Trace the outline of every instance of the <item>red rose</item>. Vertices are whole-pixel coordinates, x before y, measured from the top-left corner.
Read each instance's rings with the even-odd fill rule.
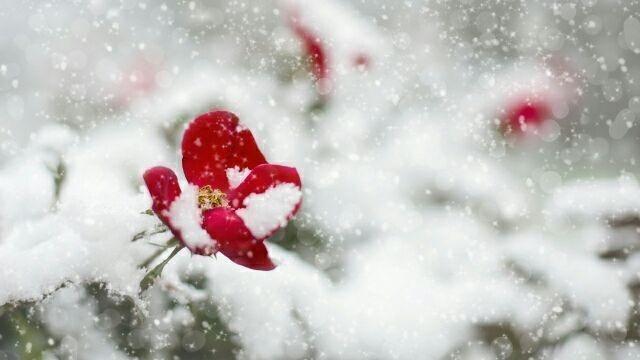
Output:
[[[189,124],[182,141],[182,164],[185,176],[190,185],[189,191],[181,191],[176,174],[171,169],[164,167],[154,167],[145,172],[144,179],[153,200],[152,209],[171,230],[179,241],[195,254],[210,255],[219,251],[237,264],[257,270],[271,270],[275,268],[263,241],[284,225],[299,209],[301,202],[301,180],[295,168],[268,163],[259,149],[250,130],[241,126],[236,115],[225,111],[214,111],[199,116]]]

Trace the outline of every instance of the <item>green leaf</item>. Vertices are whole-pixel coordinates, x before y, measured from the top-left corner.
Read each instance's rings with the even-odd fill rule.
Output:
[[[156,280],[161,274],[165,266],[184,246],[182,245],[177,245],[168,257],[146,274],[144,278],[140,281],[140,294],[141,294],[154,284]]]

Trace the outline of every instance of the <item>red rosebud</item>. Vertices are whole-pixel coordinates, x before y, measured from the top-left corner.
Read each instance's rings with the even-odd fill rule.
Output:
[[[541,99],[534,99],[530,100],[525,99],[512,103],[506,110],[505,115],[502,121],[502,129],[504,133],[509,133],[522,134],[531,128],[536,128],[543,124],[546,121],[552,117],[552,112],[549,103]]]
[[[323,42],[311,29],[302,24],[298,16],[294,13],[290,18],[289,23],[294,33],[302,43],[303,49],[311,64],[311,71],[317,82],[318,91],[322,94],[326,94],[330,89],[330,72],[328,64],[328,55]]]
[[[354,64],[358,69],[365,70],[369,68],[371,64],[371,60],[369,56],[367,54],[363,53],[358,53],[354,58],[353,60]]]

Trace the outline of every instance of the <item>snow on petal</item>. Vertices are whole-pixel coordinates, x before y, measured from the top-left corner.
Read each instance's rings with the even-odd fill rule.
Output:
[[[249,168],[240,169],[237,165],[235,167],[226,169],[226,173],[230,188],[235,188],[242,183],[247,176],[248,176],[251,171]]]
[[[201,249],[206,254],[212,254],[215,242],[202,227],[202,214],[201,210],[198,206],[197,195],[198,197],[198,187],[190,185],[186,187],[182,193],[171,205],[166,215],[170,219],[171,225],[181,233],[183,241],[188,248],[192,250],[197,249]]]
[[[277,228],[285,225],[289,217],[293,212],[300,201],[302,195],[300,188],[290,183],[284,183],[267,189],[264,193],[258,194],[252,194],[244,199],[243,204],[245,207],[236,211],[247,227],[256,238],[263,238],[269,235]]]

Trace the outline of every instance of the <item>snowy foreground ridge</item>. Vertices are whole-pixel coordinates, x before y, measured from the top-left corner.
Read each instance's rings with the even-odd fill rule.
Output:
[[[640,152],[640,5],[639,1],[577,0],[572,2],[467,0],[458,2],[357,0],[138,1],[104,0],[77,2],[32,1],[0,3],[0,330],[0,359],[640,359],[640,184],[637,177]]]

